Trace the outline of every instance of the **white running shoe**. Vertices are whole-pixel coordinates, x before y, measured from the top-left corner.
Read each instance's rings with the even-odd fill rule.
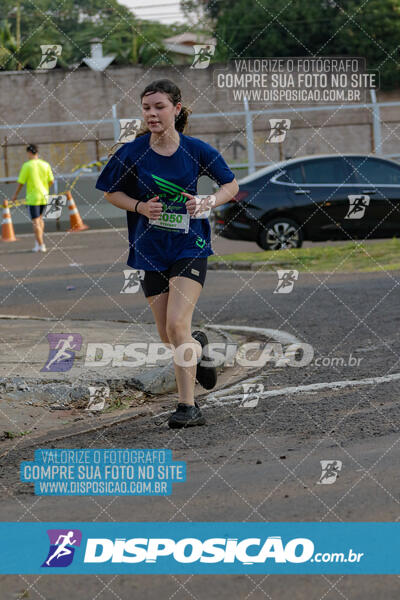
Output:
[[[40,248],[40,247],[37,241],[35,243],[34,249],[33,247],[32,252],[38,252]]]
[[[47,252],[47,249],[44,243],[43,244],[39,246],[39,251],[42,252]]]

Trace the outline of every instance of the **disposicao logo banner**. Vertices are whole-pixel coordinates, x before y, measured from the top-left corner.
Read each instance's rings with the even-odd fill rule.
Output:
[[[126,573],[157,574],[178,573],[196,574],[271,573],[304,574],[399,574],[400,523],[199,523],[186,522],[150,523],[13,523],[0,524],[3,542],[0,557],[0,574],[41,574],[52,573],[75,574],[119,574]]]

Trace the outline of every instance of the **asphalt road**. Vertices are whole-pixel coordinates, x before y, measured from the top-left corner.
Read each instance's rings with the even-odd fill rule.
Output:
[[[220,405],[209,403],[205,410],[208,426],[174,433],[148,416],[47,445],[61,447],[100,447],[172,448],[175,459],[187,461],[187,482],[175,485],[172,497],[102,498],[37,498],[32,493],[32,486],[17,481],[20,460],[32,460],[34,447],[21,449],[16,445],[3,461],[0,506],[3,520],[200,521],[397,521],[399,517],[399,383],[390,380],[371,384],[282,394],[263,398],[252,408],[241,406],[229,394]],[[314,347],[314,359],[306,367],[278,367],[268,363],[260,373],[259,383],[268,391],[318,383],[358,380],[400,373],[399,292],[399,272],[301,274],[290,294],[276,294],[277,277],[275,273],[209,271],[194,319],[195,323],[231,324],[273,328],[288,332]],[[71,235],[44,257],[28,253],[28,240],[24,238],[19,246],[0,246],[0,257],[3,268],[0,285],[2,299],[0,313],[65,318],[133,319],[152,320],[142,294],[120,294],[126,251],[125,233],[109,235],[102,232]],[[240,575],[212,576],[23,576],[0,577],[5,600],[28,588],[28,598],[67,599],[72,597],[127,600],[138,595],[143,599],[170,598],[179,599],[238,598],[284,600],[399,598],[400,580],[395,576],[252,576]],[[321,459],[342,461],[342,468],[334,485],[319,485]],[[169,411],[174,399],[166,398],[159,409]]]

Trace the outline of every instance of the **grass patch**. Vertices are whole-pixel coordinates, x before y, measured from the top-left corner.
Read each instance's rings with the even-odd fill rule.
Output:
[[[2,439],[12,439],[22,437],[31,433],[31,430],[26,430],[28,431],[16,432],[8,431],[4,431],[3,434]]]
[[[400,269],[400,239],[394,238],[383,242],[367,243],[362,241],[308,248],[288,249],[276,251],[238,253],[219,256],[209,256],[209,262],[218,262],[222,260],[228,263],[232,261],[266,263],[266,268],[269,262],[272,270],[278,267],[293,268],[299,271],[329,271],[336,270],[340,272],[367,272]]]

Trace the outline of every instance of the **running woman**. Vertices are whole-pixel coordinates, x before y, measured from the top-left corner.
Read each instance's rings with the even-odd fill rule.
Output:
[[[239,188],[234,175],[219,152],[206,142],[183,134],[190,111],[182,105],[180,90],[171,80],[163,79],[152,82],[141,94],[143,125],[134,141],[125,144],[116,151],[99,176],[96,187],[104,192],[108,201],[127,212],[129,239],[129,255],[127,264],[135,269],[145,271],[141,286],[152,311],[161,341],[174,349],[174,366],[179,397],[176,410],[169,418],[169,427],[176,428],[206,424],[204,417],[194,398],[195,379],[206,389],[214,388],[217,380],[215,367],[207,366],[207,357],[204,349],[208,343],[207,335],[201,331],[191,332],[192,315],[204,284],[207,268],[207,257],[212,254],[209,219],[198,217],[209,209],[224,204],[237,194]],[[197,180],[202,175],[209,175],[220,187],[215,194],[202,199],[197,197]],[[193,352],[191,366],[185,353],[182,361],[179,350]]]
[[[44,209],[47,203],[46,197],[49,193],[49,187],[54,183],[54,179],[51,167],[49,163],[39,158],[38,151],[38,147],[34,144],[29,144],[26,149],[28,160],[23,164],[18,177],[18,185],[11,201],[16,201],[19,193],[25,183],[27,185],[26,196],[26,202],[32,222],[35,239],[35,245],[32,252],[46,252],[46,247],[44,243],[44,223],[42,215]]]

